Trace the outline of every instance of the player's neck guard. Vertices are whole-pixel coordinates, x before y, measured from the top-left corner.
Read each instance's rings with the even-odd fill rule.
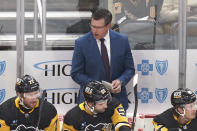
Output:
[[[26,109],[33,109],[28,107],[24,104],[24,102],[23,98],[19,98],[19,105],[20,105]]]
[[[180,115],[182,117],[185,122],[186,120],[186,124],[189,120],[186,118],[185,117],[185,108],[181,108],[183,109],[183,113],[182,114],[177,110],[179,109],[174,109],[174,114],[177,118],[177,120]]]
[[[88,109],[93,115],[94,116],[98,115],[97,114],[97,112],[95,112],[95,107],[94,109],[95,105],[93,104],[91,108],[85,100],[84,104],[85,102],[85,105]]]

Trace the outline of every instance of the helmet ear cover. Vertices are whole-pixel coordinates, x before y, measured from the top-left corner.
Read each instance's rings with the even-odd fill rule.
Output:
[[[111,101],[111,95],[108,89],[104,87],[105,86],[101,83],[97,81],[93,81],[89,82],[85,87],[84,85],[83,92],[83,93],[85,101],[94,103],[94,104],[99,101],[106,100],[108,100],[108,102]]]
[[[179,107],[184,108],[186,104],[189,104],[194,102],[195,100],[196,102],[196,96],[190,89],[186,88],[182,89],[179,89],[173,92],[171,96],[171,103],[175,108]]]
[[[26,75],[21,78],[17,78],[17,81],[15,87],[16,92],[19,92],[21,95],[22,98],[24,95],[24,93],[36,91],[40,89],[39,87],[39,83],[31,76],[30,75]]]

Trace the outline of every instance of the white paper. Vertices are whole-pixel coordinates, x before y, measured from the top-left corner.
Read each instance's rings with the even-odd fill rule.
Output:
[[[113,88],[112,84],[106,81],[102,81],[102,84],[107,88],[110,90],[113,90]]]

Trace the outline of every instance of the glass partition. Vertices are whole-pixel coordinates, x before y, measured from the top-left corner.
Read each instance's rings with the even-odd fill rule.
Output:
[[[73,49],[73,41],[77,38],[83,34],[88,32],[90,29],[88,25],[90,21],[91,14],[93,10],[99,7],[109,8],[108,5],[113,4],[113,11],[114,19],[113,24],[117,24],[113,28],[129,36],[130,41],[132,49],[178,49],[178,40],[177,36],[178,28],[178,0],[116,0],[105,1],[103,0],[55,0],[57,1],[50,0],[46,0],[46,10],[47,14],[46,23],[46,30],[47,49]],[[11,50],[15,49],[16,31],[16,0],[1,0],[0,9],[0,36],[1,50]],[[34,2],[37,2],[39,8],[41,0],[25,0],[25,39],[26,49],[35,50],[42,48],[39,47],[42,40],[41,35],[42,32],[41,27],[40,17],[38,17],[37,26],[38,28],[38,38],[35,43],[34,34],[34,13],[35,9]],[[195,40],[196,40],[196,20],[197,13],[196,8],[197,4],[191,0],[189,0],[187,10],[188,11],[187,15],[188,19],[187,28],[187,48],[190,49],[196,48]],[[38,9],[38,16],[41,10]]]
[[[55,0],[46,0],[46,42],[47,50],[52,50],[73,49],[74,44],[74,40],[90,30],[88,24],[89,24],[92,11],[99,7],[107,8],[111,10],[113,14],[113,29],[129,36],[130,43],[132,49],[163,49],[178,49],[177,35],[178,29],[178,0],[115,0],[111,0],[107,1],[103,0]],[[27,50],[34,50],[41,49],[42,31],[40,17],[42,6],[42,0],[25,0],[25,45]],[[16,0],[1,0],[0,9],[0,32],[1,50],[11,50],[15,49],[16,33]],[[196,2],[192,2],[188,1],[188,31],[187,48],[191,49],[196,47],[195,41],[196,37],[195,27],[196,23]],[[35,28],[35,19],[34,15],[35,9],[35,1],[38,9],[37,12],[38,16],[37,21],[37,35],[38,39],[34,40]]]
[[[187,3],[187,13],[188,11],[187,16],[187,49],[197,49],[197,42],[196,44],[197,38],[197,1],[193,0],[188,0]]]
[[[174,34],[172,34],[172,30],[171,29],[173,25],[173,23],[177,23],[178,19],[174,19],[173,21],[169,20],[172,16],[170,16],[168,10],[174,7],[171,6],[174,6],[178,7],[178,5],[173,5],[173,4],[177,4],[173,2],[172,5],[166,4],[167,0],[118,0],[114,0],[114,4],[116,15],[115,15],[117,23],[119,27],[120,32],[127,34],[129,38],[131,44],[131,48],[135,50],[148,50],[155,50],[159,49],[163,50],[170,49],[177,49],[177,47],[174,41]],[[176,11],[177,15],[178,15],[178,10]]]
[[[99,7],[108,8],[108,2],[103,0],[55,0],[57,1],[51,0],[46,0],[46,50],[56,50],[73,49],[74,45],[74,40],[85,33],[90,32],[89,24],[92,11]],[[41,25],[42,19],[42,0],[24,0],[25,15],[25,19],[24,23],[25,29],[24,28],[25,36],[25,50],[41,50],[42,46],[42,23]],[[16,10],[17,0],[1,0],[0,5],[0,34],[1,47],[0,49],[5,50],[7,49],[10,50],[16,49]],[[38,18],[35,18],[36,13],[38,16]],[[35,33],[35,29],[37,27],[36,31]],[[37,7],[37,10],[34,8]]]
[[[16,0],[1,0],[0,3],[0,50],[16,50],[16,18]]]

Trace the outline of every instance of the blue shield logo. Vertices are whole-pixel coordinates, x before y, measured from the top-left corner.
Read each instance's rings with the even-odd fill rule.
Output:
[[[167,60],[163,61],[156,60],[155,65],[157,72],[161,75],[162,75],[167,71],[168,65],[168,61]]]
[[[1,61],[0,64],[0,75],[2,75],[5,70],[6,64],[6,62],[5,61]]]
[[[156,98],[160,103],[163,103],[164,102],[166,98],[168,93],[168,89],[166,88],[161,89],[157,88],[156,88],[155,92]]]
[[[0,103],[2,103],[5,97],[5,89],[1,89],[3,90],[0,90]]]

